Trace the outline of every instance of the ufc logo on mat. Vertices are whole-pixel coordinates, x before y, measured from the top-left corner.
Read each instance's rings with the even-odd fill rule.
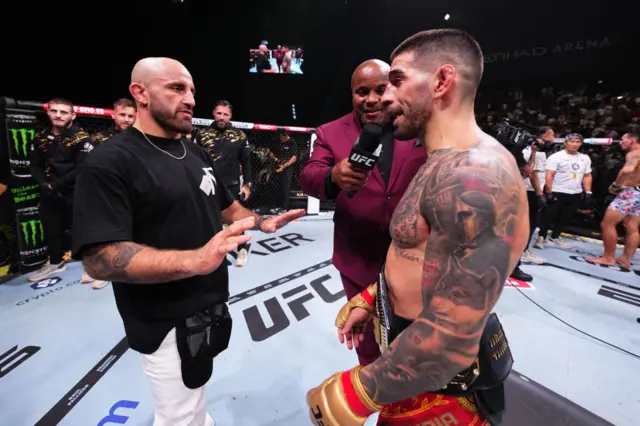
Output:
[[[257,307],[254,305],[242,311],[244,315],[252,340],[256,342],[261,342],[283,331],[291,325],[291,320],[288,314],[277,297],[273,297],[264,301],[264,306],[271,320],[265,321]],[[285,300],[286,305],[296,321],[301,321],[310,315],[310,313],[304,304],[318,296],[326,303],[333,303],[344,298],[345,294],[342,288],[335,293],[330,292],[323,283],[332,278],[328,274],[314,280],[309,284],[304,284],[282,293],[280,297]],[[265,326],[268,323],[274,323],[269,327]]]
[[[18,351],[17,352],[18,346],[17,345],[0,355],[0,378],[4,377],[39,351],[41,348],[37,346],[27,346]]]

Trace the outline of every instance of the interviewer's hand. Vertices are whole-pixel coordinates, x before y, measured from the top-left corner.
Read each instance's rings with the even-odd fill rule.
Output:
[[[333,167],[331,174],[331,181],[338,186],[341,190],[346,191],[357,190],[364,186],[370,173],[352,168],[351,164],[346,157]]]
[[[197,275],[205,275],[209,274],[218,268],[225,259],[227,254],[235,250],[239,245],[248,241],[252,238],[250,234],[241,235],[246,231],[255,227],[255,220],[252,216],[233,223],[218,233],[207,243],[202,247],[193,251],[193,272]]]

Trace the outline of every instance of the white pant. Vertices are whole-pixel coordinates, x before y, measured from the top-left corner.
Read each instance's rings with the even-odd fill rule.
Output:
[[[142,355],[143,368],[145,373],[150,379],[155,405],[155,417],[153,426],[214,426],[214,422],[207,410],[204,386],[195,390],[187,388],[183,383],[181,369],[181,362],[176,341],[176,332],[174,327],[168,334],[156,352],[150,355]]]

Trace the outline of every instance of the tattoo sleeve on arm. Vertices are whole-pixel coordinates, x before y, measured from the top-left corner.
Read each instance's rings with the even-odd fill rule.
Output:
[[[92,278],[101,280],[123,282],[133,284],[157,284],[187,278],[193,275],[187,266],[187,251],[167,250],[159,250],[131,242],[115,242],[92,247],[86,250],[83,257],[83,263],[87,272]]]
[[[361,370],[360,379],[368,395],[378,404],[388,404],[421,394],[440,390],[457,374],[468,368],[477,357],[480,341],[487,319],[500,295],[507,277],[516,260],[511,255],[511,247],[518,223],[526,207],[524,200],[524,186],[518,171],[506,158],[489,151],[488,153],[454,152],[447,154],[426,170],[421,180],[422,192],[419,210],[431,228],[424,260],[422,279],[423,310],[417,319],[394,340],[391,346],[377,361]]]

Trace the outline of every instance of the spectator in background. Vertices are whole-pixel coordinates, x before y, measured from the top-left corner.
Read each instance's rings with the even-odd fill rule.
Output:
[[[291,185],[293,178],[293,170],[291,167],[296,163],[301,154],[297,141],[291,139],[290,133],[282,129],[279,133],[280,143],[273,147],[273,155],[279,165],[275,171],[276,175],[275,184],[279,192],[277,199],[277,206],[284,210],[288,210],[290,198]]]
[[[578,152],[583,142],[583,137],[578,134],[569,134],[564,143],[564,149],[550,156],[547,161],[545,192],[547,199],[547,206],[542,215],[539,234],[535,244],[536,248],[543,249],[547,233],[551,228],[552,234],[549,241],[563,248],[571,248],[572,246],[561,239],[561,234],[577,210],[582,199],[583,188],[587,199],[591,197],[592,178],[591,159],[586,155]]]
[[[137,111],[135,103],[131,100],[126,98],[122,98],[115,101],[113,107],[112,120],[113,118],[113,125],[108,129],[93,135],[92,138],[94,142],[94,147],[103,143],[112,136],[132,125],[135,122]]]
[[[39,184],[41,192],[40,215],[44,230],[44,239],[47,246],[50,258],[40,269],[29,276],[28,281],[36,282],[67,269],[64,259],[65,252],[71,248],[71,241],[67,241],[67,232],[71,227],[73,211],[73,202],[76,179],[82,163],[93,146],[93,142],[88,133],[74,124],[75,116],[73,103],[65,99],[57,98],[49,101],[47,111],[49,126],[35,135],[30,155],[32,177]]]
[[[243,202],[250,197],[252,184],[249,143],[246,134],[242,131],[235,128],[231,122],[233,108],[230,102],[225,100],[216,101],[213,113],[214,122],[207,128],[202,130],[196,134],[195,142],[206,150],[216,165],[216,170],[227,188],[236,199]],[[236,266],[241,267],[246,265],[248,261],[248,254],[247,243],[238,245]],[[242,174],[242,185],[240,178]]]
[[[542,209],[546,204],[546,198],[543,190],[546,179],[546,167],[547,157],[545,151],[553,147],[555,135],[554,130],[549,127],[543,127],[540,132],[538,146],[538,150],[532,150],[530,146],[523,152],[525,160],[529,162],[531,168],[531,172],[530,176],[524,179],[526,188],[529,207],[529,216],[530,230],[529,241],[523,254],[522,259],[526,261],[538,264],[545,262],[530,250],[531,239],[535,230],[538,226],[539,222],[539,217]]]

